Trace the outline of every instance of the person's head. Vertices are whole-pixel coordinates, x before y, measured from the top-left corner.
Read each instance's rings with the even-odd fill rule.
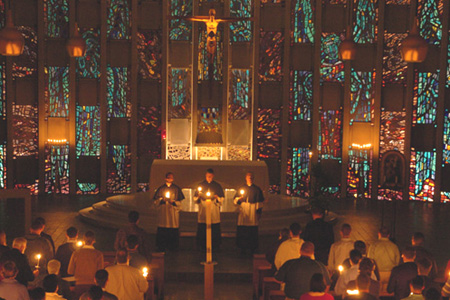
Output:
[[[137,236],[135,235],[129,235],[127,238],[127,246],[128,250],[136,250],[139,245],[139,241]]]
[[[406,247],[405,248],[402,252],[402,257],[404,262],[412,262],[414,261],[416,256],[416,252],[414,248],[410,246]]]
[[[350,236],[351,232],[351,230],[352,230],[350,225],[346,223],[344,223],[341,227],[341,228],[340,232],[342,237],[344,238],[348,238]]]
[[[118,264],[127,264],[128,262],[128,253],[127,249],[124,248],[120,248],[116,253],[116,260]]]
[[[361,259],[359,263],[359,274],[365,274],[369,276],[371,276],[375,266],[373,262],[370,258],[365,257]]]
[[[216,14],[216,13],[215,9],[209,9],[209,16],[215,16]]]
[[[326,284],[325,284],[323,275],[320,273],[316,273],[311,277],[310,284],[310,292],[324,292],[326,288]]]
[[[435,288],[430,288],[425,292],[424,299],[427,300],[440,300],[441,298],[441,292],[439,291]]]
[[[246,181],[246,184],[250,186],[251,185],[253,184],[254,180],[254,174],[251,172],[247,172],[245,177]]]
[[[58,287],[58,278],[56,275],[52,274],[46,276],[43,281],[43,287],[46,293],[53,293],[57,291]]]
[[[361,241],[362,240],[358,240],[354,242],[354,249],[358,250],[363,255],[365,255],[367,250],[365,242]]]
[[[413,278],[410,283],[410,289],[412,293],[417,294],[422,294],[422,292],[424,288],[424,281],[422,277],[421,276],[417,276]]]
[[[0,245],[7,246],[6,238],[6,234],[4,230],[0,230]]]
[[[85,245],[87,245],[92,246],[95,242],[95,234],[94,232],[89,230],[90,231],[87,231],[84,235],[84,241]]]
[[[432,267],[432,263],[428,258],[424,257],[416,261],[416,263],[418,267],[418,275],[428,276],[430,272]]]
[[[103,296],[103,291],[101,287],[99,286],[94,285],[90,287],[87,293],[88,297],[88,299],[93,300],[101,300]]]
[[[16,238],[14,239],[12,244],[12,248],[19,250],[22,254],[24,253],[27,246],[27,240],[25,238],[19,237],[21,238]]]
[[[311,258],[314,254],[314,244],[311,242],[307,241],[302,244],[300,251],[301,256],[309,257]]]
[[[69,227],[66,231],[66,235],[67,239],[72,240],[77,239],[78,237],[78,232],[77,228],[73,227]]]
[[[322,208],[320,207],[314,207],[311,209],[311,213],[314,220],[321,218],[323,218],[324,214],[324,212]]]
[[[357,289],[361,292],[369,292],[370,282],[370,277],[366,274],[359,274],[356,280]]]
[[[133,210],[131,211],[130,211],[128,215],[128,219],[129,223],[136,224],[138,223],[140,215],[139,216],[139,212]]]
[[[290,235],[290,230],[287,228],[282,228],[280,231],[279,236],[279,240],[285,240],[289,239]]]
[[[415,232],[412,237],[412,246],[422,246],[425,240],[425,237],[423,233],[421,232]]]
[[[292,223],[289,228],[290,232],[290,236],[293,237],[299,237],[299,236],[301,232],[301,226],[297,223]]]
[[[43,288],[39,287],[38,287],[29,291],[29,294],[30,300],[45,300],[45,292]]]
[[[169,184],[172,184],[174,180],[174,174],[171,172],[169,172],[165,174],[165,182]]]
[[[11,278],[15,278],[18,272],[18,270],[16,264],[12,261],[6,261],[3,265],[1,269],[1,271],[3,278],[7,279]]]
[[[214,177],[214,170],[210,168],[206,170],[205,178],[207,182],[209,182],[213,181]]]
[[[96,284],[102,288],[104,288],[105,287],[108,280],[109,275],[107,271],[104,269],[100,269],[102,270],[98,270],[95,274],[95,280]]]
[[[362,257],[361,253],[357,250],[353,249],[354,250],[351,250],[349,254],[350,258],[351,265],[355,265],[358,264]]]
[[[384,226],[380,228],[379,233],[379,238],[389,238],[390,234],[390,230],[385,226]]]
[[[49,261],[47,265],[47,270],[49,274],[53,274],[58,275],[60,270],[61,264],[58,260],[54,259],[53,259]]]
[[[45,226],[45,224],[40,221],[38,217],[37,219],[36,219],[32,222],[30,230],[30,233],[40,235],[43,230],[44,230]]]

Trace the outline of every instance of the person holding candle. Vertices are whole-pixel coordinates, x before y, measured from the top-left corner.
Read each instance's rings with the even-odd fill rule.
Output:
[[[47,264],[53,257],[53,253],[51,245],[47,239],[41,236],[41,234],[45,227],[43,223],[39,219],[35,219],[31,224],[30,233],[25,236],[25,238],[27,241],[27,245],[25,251],[25,255],[27,256],[31,266],[35,266],[38,261],[38,266],[41,270],[45,272]],[[37,254],[41,255],[39,262],[37,259]]]
[[[128,224],[118,230],[114,244],[114,249],[117,250],[121,248],[126,248],[126,243],[128,236],[132,235],[136,235],[138,237],[140,246],[139,249],[139,253],[148,258],[150,254],[150,248],[147,244],[146,234],[145,230],[138,226],[140,216],[139,212],[133,210],[128,213]]]
[[[239,207],[239,213],[237,225],[237,234],[236,243],[243,253],[248,249],[252,254],[258,247],[258,226],[262,211],[264,198],[262,190],[254,184],[254,174],[248,171],[245,176],[246,184],[240,187],[234,200],[234,204]]]
[[[165,183],[157,189],[153,197],[158,213],[158,224],[156,238],[156,244],[158,252],[163,252],[166,250],[177,250],[179,245],[179,212],[181,209],[181,201],[185,198],[180,187],[173,183],[174,181],[174,175],[172,172],[168,172],[165,176]]]
[[[37,269],[34,273],[31,268],[27,257],[24,253],[27,246],[27,240],[24,238],[15,238],[12,243],[12,249],[6,252],[1,256],[0,261],[0,265],[4,264],[7,261],[13,261],[18,269],[18,273],[15,278],[18,282],[25,286],[28,286],[28,283],[34,280],[39,273]]]
[[[74,227],[69,227],[66,231],[66,236],[67,242],[59,246],[56,252],[55,259],[61,262],[60,273],[62,277],[68,277],[67,270],[72,254],[78,248],[77,244],[78,234],[78,230]]]
[[[198,224],[196,240],[197,240],[197,246],[202,250],[206,250],[206,200],[211,200],[211,220],[212,242],[212,250],[219,250],[221,243],[220,208],[222,205],[224,198],[224,193],[221,185],[214,180],[214,173],[213,169],[207,169],[205,176],[205,180],[199,184],[194,194],[194,201],[199,206],[198,217]]]

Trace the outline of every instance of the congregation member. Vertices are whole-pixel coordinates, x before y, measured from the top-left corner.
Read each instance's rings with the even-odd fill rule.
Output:
[[[285,294],[287,298],[298,299],[304,294],[308,292],[310,281],[313,275],[320,272],[323,276],[326,284],[328,287],[331,283],[328,271],[324,265],[319,261],[313,259],[314,255],[314,244],[310,242],[304,242],[300,251],[301,256],[298,258],[289,260],[283,264],[276,274],[275,279],[281,282],[285,283]]]
[[[440,294],[439,289],[433,288],[429,288],[424,294],[424,299],[427,300],[441,300],[441,292]]]
[[[104,269],[100,270],[98,270],[95,275],[95,280],[96,286],[100,288],[101,293],[100,297],[104,300],[118,300],[118,298],[114,295],[106,291],[105,288],[108,282],[108,278],[109,276],[108,272]],[[92,292],[88,291],[81,296],[79,300],[88,300],[93,298],[89,298],[89,297],[91,293]],[[91,286],[90,291],[92,288]]]
[[[415,262],[418,268],[418,276],[422,277],[424,284],[424,289],[423,294],[425,295],[427,291],[431,288],[440,289],[440,287],[439,283],[435,282],[429,275],[431,271],[432,267],[432,263],[431,262],[428,258],[424,257],[423,257],[419,260],[415,259]]]
[[[359,273],[359,263],[362,258],[362,257],[361,253],[357,250],[354,249],[350,251],[350,260],[351,266],[350,268],[343,271],[340,275],[338,279],[334,290],[336,295],[345,295],[345,291],[347,290],[347,286],[349,282],[356,279]]]
[[[236,195],[234,199],[234,204],[239,207],[239,212],[237,224],[236,241],[238,248],[240,248],[242,253],[248,250],[252,255],[258,247],[258,228],[260,217],[261,219],[264,198],[262,190],[254,184],[254,174],[250,172],[247,172],[245,178],[246,184],[238,188]]]
[[[279,233],[279,235],[277,241],[271,245],[269,249],[266,253],[266,259],[272,266],[274,271],[276,271],[275,262],[275,257],[279,247],[282,243],[290,238],[290,230],[287,228],[282,228]]]
[[[27,257],[24,253],[27,246],[27,240],[24,238],[15,238],[12,244],[12,248],[3,254],[0,259],[0,265],[8,261],[14,261],[15,265],[18,270],[18,273],[15,278],[18,282],[25,286],[28,286],[28,283],[34,280],[35,278],[40,272],[36,270],[34,273],[31,268]]]
[[[45,218],[39,217],[35,219],[37,220],[35,221],[42,223],[43,227],[43,229],[40,234],[40,236],[44,238],[48,241],[51,246],[53,257],[55,254],[55,245],[53,239],[50,235],[45,232],[44,232],[46,224]]]
[[[121,248],[126,248],[126,240],[129,235],[136,235],[139,240],[139,251],[143,256],[148,257],[149,253],[149,249],[146,242],[146,234],[145,230],[138,226],[140,216],[139,212],[133,210],[128,213],[128,224],[117,231],[113,249],[117,250]]]
[[[428,259],[431,263],[431,270],[429,274],[429,276],[433,279],[437,277],[437,274],[438,270],[436,261],[433,255],[429,250],[424,247],[425,239],[425,237],[423,233],[419,232],[415,232],[412,237],[411,242],[412,245],[415,250],[416,255],[415,262],[416,262],[424,258]]]
[[[334,297],[328,293],[326,291],[327,286],[326,286],[323,275],[320,273],[316,273],[311,277],[310,284],[310,288],[308,293],[303,294],[300,298],[300,300],[334,300]]]
[[[143,268],[148,266],[148,262],[146,258],[138,252],[139,245],[137,236],[133,235],[130,235],[127,239],[127,248],[129,259],[129,265],[136,268],[140,270]]]
[[[18,273],[18,269],[13,261],[6,261],[1,268],[1,277],[3,278],[0,282],[0,299],[11,300],[28,300],[29,296],[27,288],[22,284],[15,279]]]
[[[325,265],[327,265],[327,263],[331,246],[334,242],[334,234],[332,225],[324,220],[324,210],[319,207],[313,207],[311,210],[313,220],[307,223],[305,229],[302,233],[301,236],[303,240],[312,242],[315,247],[315,259],[321,262]]]
[[[370,259],[366,257],[364,257],[360,260],[358,268],[359,270],[359,275],[363,274],[367,275],[370,279],[369,287],[368,292],[370,294],[377,298],[379,297],[381,285],[380,282],[375,279],[376,277],[374,274],[374,267],[373,260]],[[347,290],[353,290],[357,289],[357,284],[356,280],[351,280],[347,285]]]
[[[0,257],[1,257],[3,253],[7,252],[9,249],[9,247],[7,245],[6,235],[5,231],[1,230],[0,231]]]
[[[300,250],[304,242],[300,237],[301,231],[301,226],[297,223],[292,223],[289,228],[290,232],[290,239],[287,240],[280,244],[276,253],[274,262],[277,270],[279,270],[284,263],[289,260],[299,258],[300,256]]]
[[[212,242],[212,250],[219,250],[221,243],[220,209],[224,200],[224,193],[221,185],[214,180],[214,169],[207,169],[205,176],[205,180],[200,183],[194,194],[194,200],[198,207],[198,225],[196,238],[197,244],[200,250],[206,250],[206,200],[211,199],[211,220]]]
[[[75,276],[76,285],[90,285],[94,284],[94,279],[96,271],[104,268],[104,262],[103,253],[98,250],[94,249],[95,238],[95,234],[91,231],[87,231],[84,235],[84,245],[73,253],[69,263],[68,270],[68,274]]]
[[[377,264],[378,268],[380,272],[390,272],[393,268],[399,264],[400,258],[400,253],[397,245],[389,240],[390,232],[387,227],[381,227],[378,234],[378,240],[371,245],[368,252],[368,257],[375,260]]]
[[[103,293],[102,289],[98,286],[94,286],[96,285],[92,286],[89,289],[85,294],[86,295],[84,299],[87,300],[100,300],[105,299]],[[82,300],[82,299],[80,296],[80,300]]]
[[[38,218],[32,222],[29,234],[25,235],[25,239],[27,240],[27,245],[25,250],[25,254],[27,257],[30,265],[35,265],[43,272],[45,272],[47,264],[53,257],[53,253],[50,242],[47,238],[41,236],[42,231],[44,230],[45,226]],[[38,260],[37,255],[41,255]]]
[[[106,291],[116,296],[121,300],[144,300],[144,294],[148,288],[148,283],[147,281],[139,270],[128,265],[128,254],[126,249],[119,249],[116,254],[117,265],[109,266],[106,269],[109,275],[109,280],[106,286]]]
[[[425,298],[423,297],[424,283],[422,277],[418,276],[412,279],[409,285],[411,293],[406,297],[404,298],[401,299],[403,300],[422,300]]]
[[[43,281],[43,286],[45,293],[45,299],[48,300],[67,300],[61,296],[57,293],[58,289],[58,279],[56,275],[52,274],[46,276]]]
[[[174,181],[174,175],[171,171],[165,174],[165,183],[157,189],[153,197],[155,206],[156,206],[158,218],[158,224],[156,236],[156,245],[158,252],[163,252],[167,250],[177,250],[179,246],[179,213],[181,209],[181,201],[185,198],[180,187],[173,183]]]
[[[71,300],[73,297],[72,293],[70,289],[70,283],[62,278],[60,274],[61,263],[58,260],[54,259],[50,260],[47,266],[47,270],[49,275],[56,275],[58,280],[58,289],[57,293],[61,296],[66,299]]]
[[[354,249],[354,241],[350,238],[351,230],[352,230],[350,224],[344,223],[341,227],[340,233],[341,237],[341,240],[332,244],[330,250],[328,261],[328,269],[333,273],[338,273],[338,267],[344,263],[344,262],[349,256],[350,251]]]
[[[30,300],[45,300],[45,292],[43,288],[39,287],[38,287],[29,291],[29,294]]]
[[[356,290],[353,290],[357,292],[353,294],[348,293],[352,290],[350,290],[348,290],[346,295],[347,296],[342,299],[347,300],[377,300],[378,298],[373,295],[369,292],[370,286],[370,277],[366,274],[360,274],[356,279]]]
[[[418,273],[418,269],[415,260],[415,251],[413,247],[409,246],[403,250],[402,257],[403,263],[393,268],[390,275],[389,282],[387,288],[387,293],[394,293],[394,299],[399,300],[407,297],[410,293],[410,283],[413,278],[417,277]]]
[[[78,247],[77,244],[78,234],[78,230],[74,227],[69,227],[66,231],[66,243],[59,246],[56,252],[55,259],[61,263],[60,271],[61,277],[67,277],[68,275],[67,271],[70,260],[73,253]]]
[[[362,255],[363,258],[367,257],[367,248],[365,242],[360,240],[356,240],[354,244],[354,249],[358,250]],[[380,274],[375,260],[370,258],[374,266],[374,271],[373,269],[374,275],[375,275],[377,280],[380,281]],[[342,264],[344,269],[350,268],[351,265],[349,260],[351,260],[348,258],[344,260],[343,264]],[[388,279],[387,277],[386,281]]]

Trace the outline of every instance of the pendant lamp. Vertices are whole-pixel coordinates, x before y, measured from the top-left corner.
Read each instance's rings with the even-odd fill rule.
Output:
[[[420,36],[417,23],[417,17],[415,17],[414,22],[409,34],[402,42],[400,46],[400,50],[402,58],[405,62],[414,63],[418,63],[422,62],[426,59],[428,48],[428,43]]]
[[[86,51],[86,43],[84,39],[80,36],[78,26],[76,22],[75,25],[74,31],[72,37],[68,40],[66,44],[66,48],[70,57],[82,57],[85,55]]]
[[[353,40],[352,37],[351,28],[352,27],[348,26],[346,32],[346,38],[341,43],[338,48],[339,52],[339,59],[343,61],[350,61],[355,59],[357,50],[356,44]]]
[[[24,42],[25,44],[24,38],[21,32],[15,28],[12,18],[12,13],[11,9],[8,9],[6,19],[6,25],[0,32],[0,54],[6,56],[18,56],[22,54],[24,47]]]

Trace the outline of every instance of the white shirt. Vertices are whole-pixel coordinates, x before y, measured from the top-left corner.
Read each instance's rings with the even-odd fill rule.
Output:
[[[0,283],[0,298],[3,298],[7,300],[27,300],[31,299],[29,297],[27,288],[23,285],[19,283],[14,279],[10,278],[6,279],[3,279]]]
[[[108,271],[109,277],[105,290],[110,293],[116,296],[121,300],[144,300],[144,294],[148,288],[148,283],[139,270],[133,267],[124,264],[111,265],[105,269]]]
[[[353,265],[348,269],[343,271],[340,275],[338,279],[334,290],[336,295],[344,295],[347,289],[347,286],[350,281],[356,280],[359,274],[359,264],[355,264],[357,265]],[[377,280],[375,275],[372,272],[371,277],[373,280]]]
[[[304,242],[304,240],[298,237],[295,237],[285,241],[279,246],[275,256],[275,260],[274,262],[277,269],[278,271],[282,265],[287,261],[293,259],[299,258],[300,256],[300,251],[301,247]]]
[[[354,249],[354,242],[352,239],[348,238],[342,238],[341,240],[331,245],[328,261],[328,267],[330,271],[332,271],[337,270],[339,265],[342,265],[345,259],[349,258],[349,255],[350,251]]]
[[[66,299],[56,293],[50,293],[46,292],[45,295],[45,300],[66,300]]]

